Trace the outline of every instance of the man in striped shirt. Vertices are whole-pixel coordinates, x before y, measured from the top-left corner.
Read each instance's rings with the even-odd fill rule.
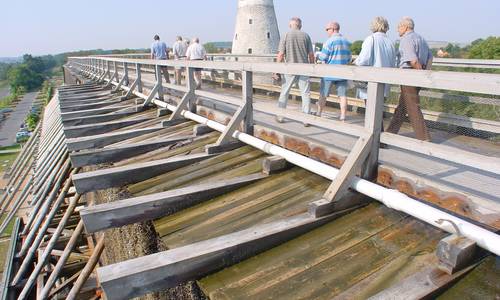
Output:
[[[331,22],[327,24],[326,29],[329,39],[324,44],[322,50],[319,54],[319,60],[326,64],[339,65],[346,65],[350,63],[352,57],[350,48],[351,44],[349,41],[340,34],[340,26],[338,22]],[[347,90],[347,80],[338,78],[322,78],[320,90],[320,98],[317,104],[317,115],[321,116],[324,107],[326,103],[326,99],[329,95],[332,84],[335,84],[337,89],[337,94],[340,99],[340,107],[341,109],[340,120],[344,122],[347,108],[347,100],[346,96]]]

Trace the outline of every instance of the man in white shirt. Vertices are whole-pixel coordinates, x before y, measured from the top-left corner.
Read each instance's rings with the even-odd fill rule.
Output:
[[[188,48],[186,52],[186,56],[188,60],[205,60],[206,58],[206,51],[204,47],[199,43],[199,38],[193,38],[191,44]],[[195,68],[194,75],[196,83],[196,89],[200,89],[201,87],[202,80],[201,75],[202,68]]]
[[[151,59],[156,60],[167,60],[168,58],[167,45],[163,42],[160,41],[160,37],[157,35],[154,36],[154,41],[151,46]],[[166,66],[161,66],[161,69],[164,76],[166,82],[170,84],[169,74]]]
[[[185,60],[186,58],[186,50],[187,52],[188,45],[183,39],[181,36],[177,36],[176,41],[173,46],[173,51],[174,59],[177,60]],[[175,67],[175,84],[180,85],[182,84],[182,72],[183,68],[181,67]]]

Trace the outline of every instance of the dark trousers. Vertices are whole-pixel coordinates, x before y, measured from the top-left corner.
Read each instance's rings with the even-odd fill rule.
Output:
[[[420,99],[419,94],[420,88],[408,86],[401,86],[401,92],[399,102],[387,131],[391,133],[398,133],[407,113],[410,122],[416,134],[417,139],[422,140],[430,140],[430,136],[420,107]]]
[[[168,70],[166,66],[160,66],[161,72],[162,72],[165,79],[166,83],[170,83],[170,79]],[[157,75],[155,71],[155,78],[157,81]]]

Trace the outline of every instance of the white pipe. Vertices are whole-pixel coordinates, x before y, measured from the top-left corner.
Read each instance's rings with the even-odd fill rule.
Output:
[[[362,194],[381,202],[388,207],[405,213],[436,227],[453,234],[457,233],[454,226],[449,222],[437,222],[440,220],[450,221],[455,224],[460,231],[460,234],[474,241],[483,248],[500,256],[500,235],[485,229],[421,202],[411,198],[399,191],[386,188],[361,178],[355,177],[351,187]],[[233,137],[244,143],[254,147],[272,155],[276,155],[284,158],[289,162],[333,181],[336,177],[339,171],[338,169],[326,164],[262,140],[243,132],[235,131]],[[213,129],[222,132],[225,130],[226,126],[222,124],[208,119],[188,111],[184,111],[180,114],[188,119],[204,124]],[[161,101],[156,100],[152,102],[164,108],[174,111],[176,107]]]

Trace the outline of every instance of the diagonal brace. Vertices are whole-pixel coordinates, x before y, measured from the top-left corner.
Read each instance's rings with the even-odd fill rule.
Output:
[[[370,153],[373,143],[373,134],[367,134],[369,135],[359,137],[356,143],[343,164],[335,178],[325,193],[322,199],[314,202],[309,205],[309,212],[316,217],[320,217],[331,213],[335,211],[344,209],[347,206],[359,203],[354,203],[344,197],[348,191],[352,183],[352,179],[356,176],[356,172],[360,170]]]

